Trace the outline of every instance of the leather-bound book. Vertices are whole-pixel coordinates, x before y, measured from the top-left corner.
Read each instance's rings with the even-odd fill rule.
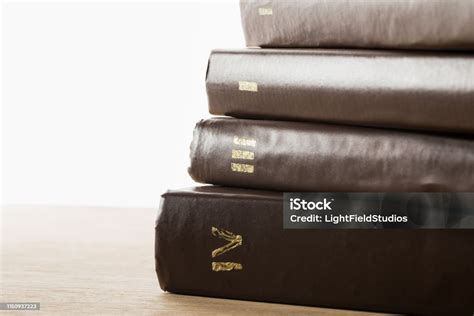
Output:
[[[210,114],[247,118],[331,122],[347,124],[474,134],[474,54],[355,50],[306,50],[249,49],[245,50],[216,50],[211,53],[206,82]]]
[[[282,193],[215,187],[204,187],[170,192],[163,195],[160,212],[156,225],[156,242],[155,247],[156,269],[160,285],[163,290],[176,293],[237,299],[397,313],[420,314],[470,315],[474,309],[474,250],[474,230],[453,229],[439,230],[433,229],[413,230],[333,229],[283,229]]]
[[[289,1],[285,0],[241,0],[241,15],[247,46],[276,47],[351,47],[413,49],[474,50],[474,1],[470,0],[308,0]]]
[[[359,191],[364,192],[425,191],[474,191],[474,141],[470,139],[383,129],[312,123],[260,120],[249,120],[229,118],[215,118],[200,121],[195,128],[191,149],[189,173],[197,182],[230,186],[281,191]]]

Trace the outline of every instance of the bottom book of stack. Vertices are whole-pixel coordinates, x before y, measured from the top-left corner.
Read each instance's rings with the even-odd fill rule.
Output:
[[[259,301],[385,312],[425,314],[444,313],[457,314],[461,313],[472,314],[474,310],[474,230],[454,229],[430,229],[414,230],[388,229],[384,230],[356,229],[283,229],[282,193],[209,186],[167,192],[163,196],[156,226],[156,238],[155,249],[156,269],[160,285],[163,290],[175,293]]]

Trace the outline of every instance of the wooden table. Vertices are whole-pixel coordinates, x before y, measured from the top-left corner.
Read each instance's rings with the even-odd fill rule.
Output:
[[[40,302],[42,309],[38,312],[28,312],[28,315],[47,314],[135,314],[139,315],[158,314],[247,314],[269,314],[356,315],[368,315],[369,313],[356,312],[297,306],[217,299],[169,294],[160,290],[154,270],[153,251],[155,210],[139,208],[133,209],[118,208],[66,207],[6,207],[2,209],[1,285],[0,302]],[[0,312],[17,315],[26,313],[18,312]]]

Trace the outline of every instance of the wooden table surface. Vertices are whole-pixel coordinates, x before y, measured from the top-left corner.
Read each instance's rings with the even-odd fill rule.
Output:
[[[164,314],[194,315],[207,314],[265,314],[358,315],[369,315],[369,313],[297,306],[196,297],[170,294],[160,290],[154,270],[153,246],[154,240],[154,222],[157,210],[140,208],[132,209],[118,208],[70,207],[17,207],[2,207],[0,302],[40,302],[42,309],[38,312],[28,312],[28,315],[47,314],[134,314],[141,315]],[[22,312],[0,312],[0,314],[26,314]]]

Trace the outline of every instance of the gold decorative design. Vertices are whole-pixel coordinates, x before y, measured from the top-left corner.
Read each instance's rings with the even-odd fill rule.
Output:
[[[240,263],[232,262],[212,262],[212,270],[216,272],[228,271],[237,270],[241,270],[244,268],[243,267]]]
[[[254,165],[248,164],[235,163],[231,163],[231,169],[233,172],[246,173],[254,173]]]
[[[260,7],[262,8],[258,8],[258,12],[260,16],[266,16],[273,15],[273,11],[272,8],[264,7]]]
[[[241,235],[237,235],[233,233],[226,230],[215,228],[217,227],[212,227],[211,230],[212,235],[225,240],[229,241],[229,243],[223,246],[212,251],[212,256],[213,258],[223,254],[237,247],[242,245],[242,237]]]
[[[239,90],[241,91],[258,92],[258,85],[256,82],[244,81],[240,81],[238,82],[239,86]]]
[[[239,150],[233,149],[232,152],[232,159],[239,159],[250,160],[254,160],[254,152],[250,151],[243,150]]]
[[[234,136],[233,141],[234,144],[237,145],[243,146],[256,147],[256,140],[252,138],[246,138]]]

